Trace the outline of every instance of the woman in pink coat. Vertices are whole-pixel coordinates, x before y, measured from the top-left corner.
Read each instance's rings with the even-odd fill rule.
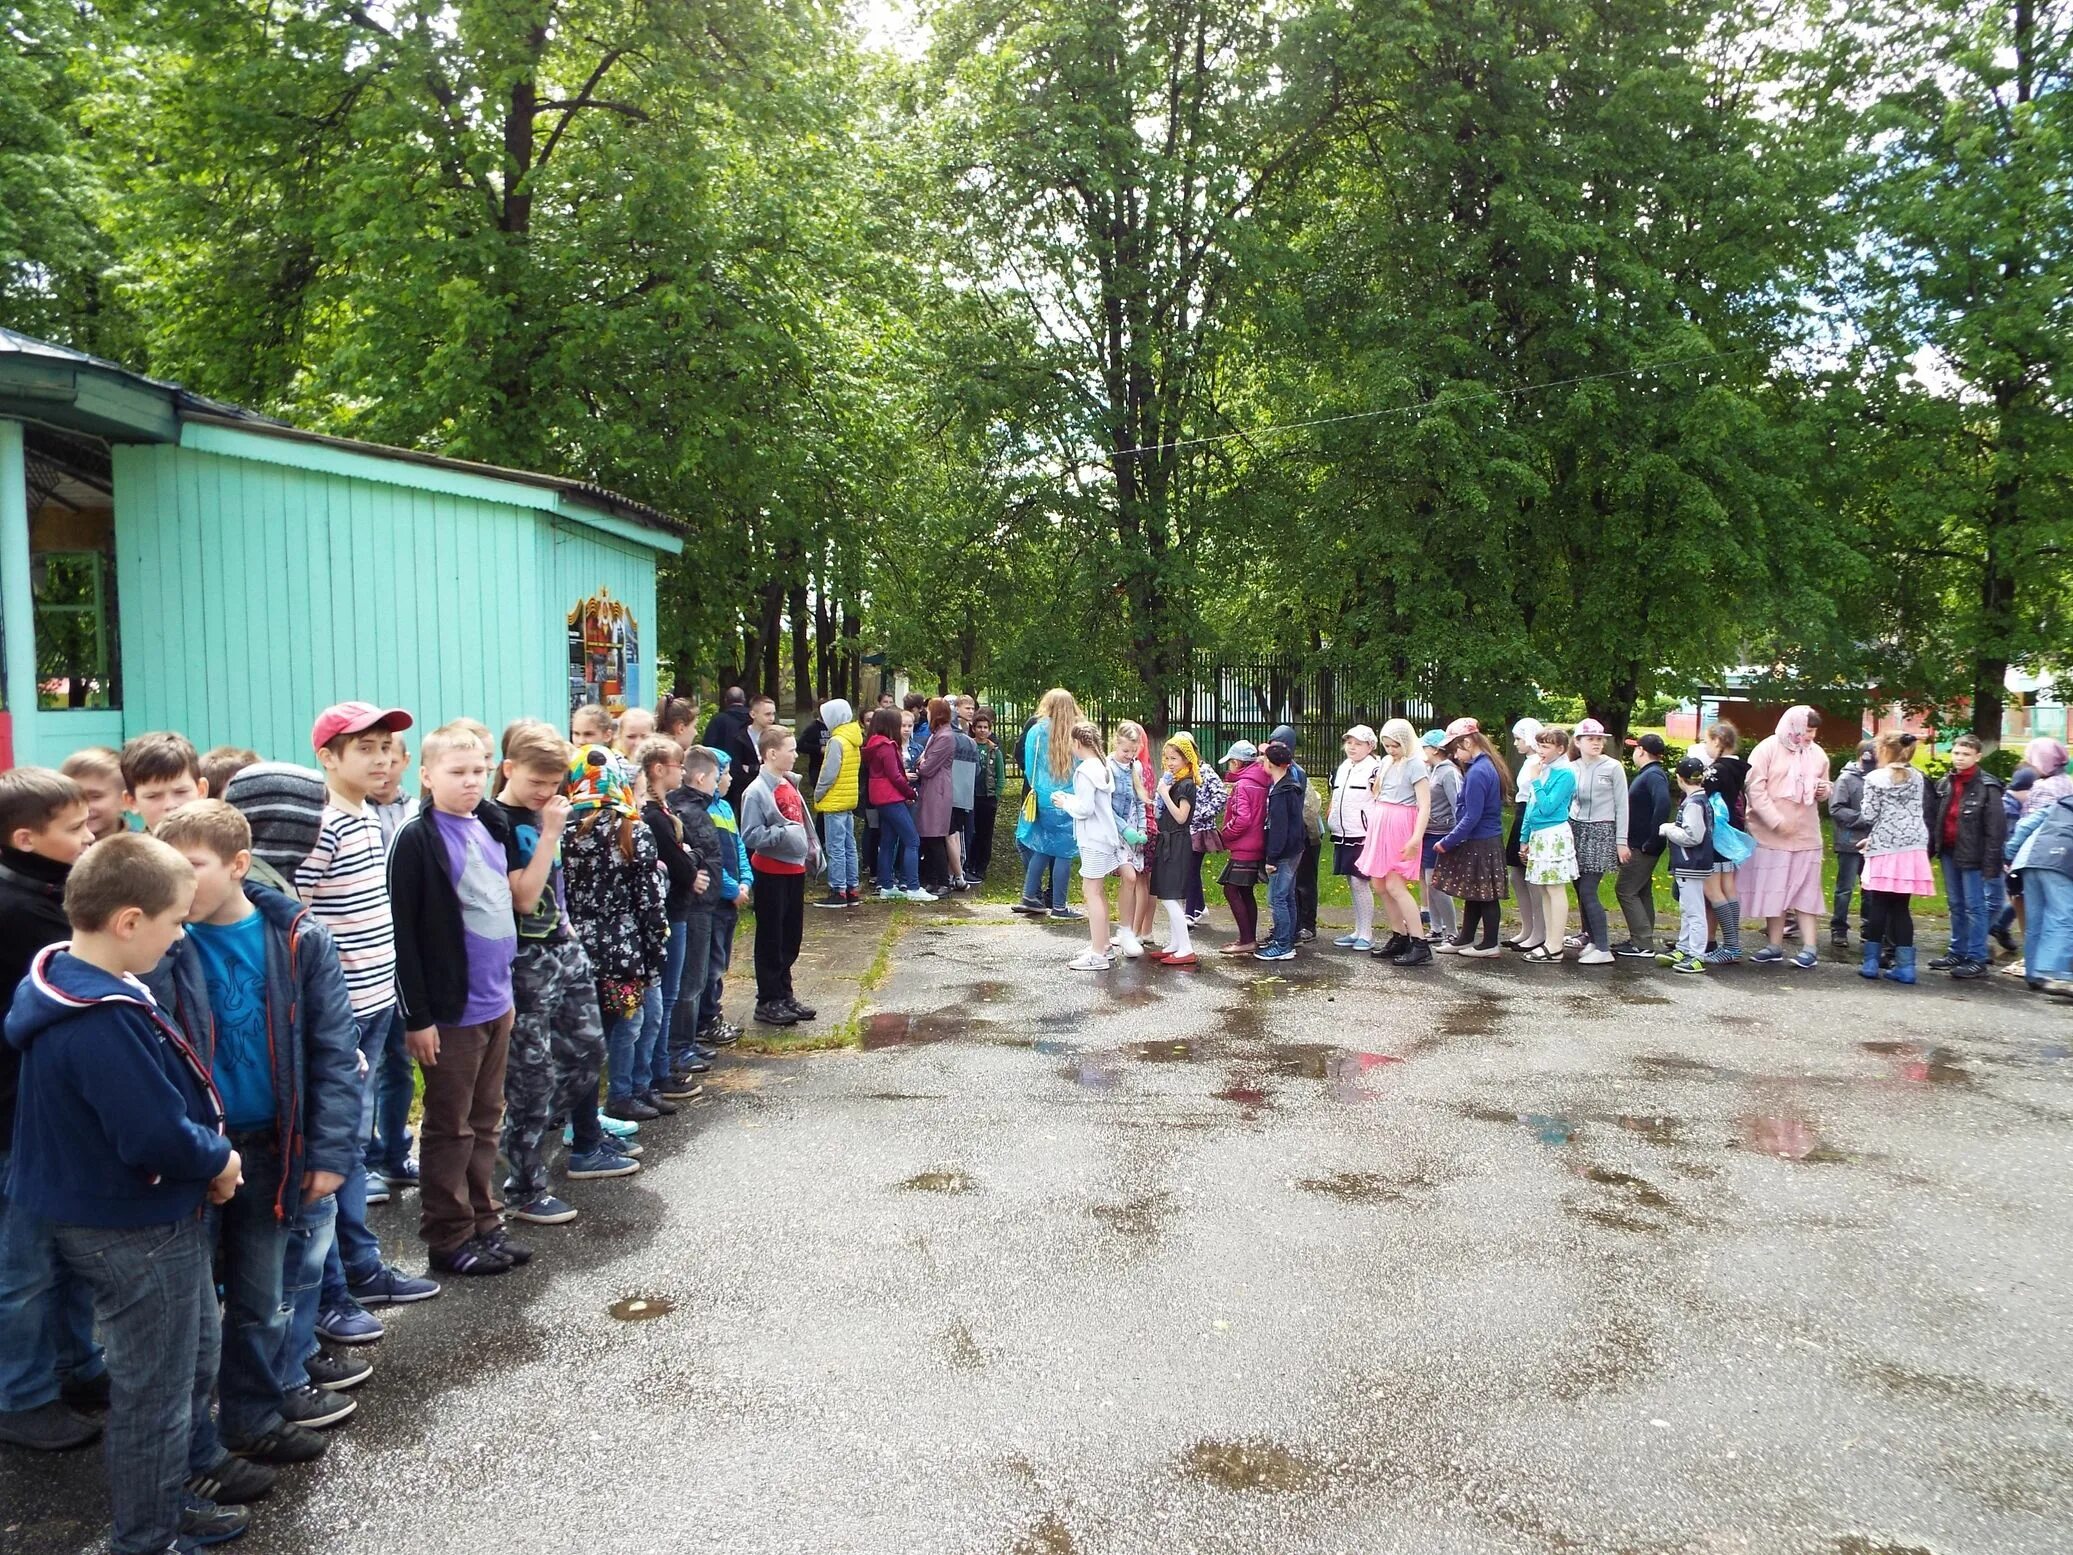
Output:
[[[1823,909],[1822,884],[1823,830],[1820,807],[1829,792],[1829,759],[1813,735],[1820,725],[1820,713],[1802,704],[1787,708],[1774,734],[1760,743],[1750,757],[1745,789],[1747,827],[1756,845],[1753,857],[1740,873],[1739,882],[1744,913],[1765,920],[1768,944],[1751,958],[1756,964],[1785,961],[1783,941],[1787,913],[1798,914],[1802,948],[1792,961],[1801,969],[1817,965],[1818,918]]]

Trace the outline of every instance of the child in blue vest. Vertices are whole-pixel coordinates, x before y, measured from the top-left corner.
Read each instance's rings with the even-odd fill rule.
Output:
[[[1656,955],[1657,962],[1675,972],[1704,974],[1709,908],[1704,890],[1718,860],[1712,841],[1712,820],[1706,787],[1707,763],[1689,755],[1679,762],[1675,772],[1682,795],[1676,816],[1660,825],[1660,833],[1670,843],[1671,873],[1677,891],[1680,913],[1680,933],[1673,949]]]

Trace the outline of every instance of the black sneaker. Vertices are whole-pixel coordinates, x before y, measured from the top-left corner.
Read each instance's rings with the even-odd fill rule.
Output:
[[[625,1096],[613,1098],[601,1110],[604,1115],[623,1122],[650,1122],[661,1115],[657,1110],[649,1106],[639,1097],[630,1094]]]
[[[55,1452],[83,1446],[96,1440],[102,1432],[100,1421],[82,1416],[57,1399],[31,1409],[0,1412],[0,1442],[37,1451]]]
[[[1434,958],[1433,948],[1426,940],[1416,939],[1410,941],[1405,949],[1390,958],[1391,964],[1400,967],[1414,967],[1429,964]]]
[[[1882,969],[1893,969],[1897,963],[1897,948],[1891,945],[1885,945],[1880,949],[1879,964]]]
[[[640,1100],[660,1116],[673,1116],[679,1111],[673,1101],[665,1098],[656,1090],[652,1089],[641,1094]]]
[[[788,1027],[799,1023],[799,1018],[787,1004],[759,1004],[754,1009],[754,1019],[761,1024]]]
[[[817,1012],[813,1007],[805,1006],[795,998],[789,997],[782,1002],[790,1008],[802,1021],[811,1021],[817,1019]]]
[[[1299,929],[1295,936],[1296,942],[1301,943],[1315,942],[1316,937],[1315,929]]]
[[[1931,970],[1944,971],[1950,971],[1961,963],[1961,959],[1953,953],[1948,953],[1933,959],[1927,964]]]
[[[1962,961],[1950,968],[1949,976],[1957,980],[1971,980],[1983,978],[1990,974],[1990,969],[1985,963],[1967,960]]]
[[[1991,931],[1993,939],[2010,958],[2019,955],[2019,948],[2009,929],[2005,927],[1998,927]]]
[[[322,1391],[343,1392],[358,1386],[373,1374],[372,1362],[361,1358],[322,1351],[304,1364],[311,1384]]]
[[[1402,932],[1395,932],[1384,943],[1371,949],[1370,953],[1375,959],[1391,960],[1406,950],[1411,942],[1410,937]]]
[[[723,1022],[699,1034],[699,1042],[710,1048],[718,1048],[732,1045],[738,1041],[742,1033],[740,1028],[730,1023]]]
[[[433,1250],[429,1256],[429,1267],[437,1272],[471,1276],[499,1275],[508,1271],[513,1265],[511,1260],[488,1246],[480,1239],[472,1238],[449,1250]]]
[[[482,1247],[504,1259],[512,1266],[523,1266],[531,1261],[533,1252],[529,1245],[517,1242],[511,1238],[507,1228],[500,1225],[496,1229],[480,1238]]]
[[[298,1464],[313,1461],[323,1455],[328,1445],[327,1440],[315,1431],[284,1420],[282,1424],[256,1437],[225,1441],[226,1449],[238,1458],[264,1464]]]
[[[1833,948],[1840,949],[1847,949],[1849,945],[1849,934],[1847,928],[1832,928],[1830,936],[1830,943]]]
[[[1652,949],[1631,940],[1612,947],[1612,954],[1617,957],[1644,959],[1653,959],[1657,953]]]
[[[288,1423],[312,1430],[329,1428],[341,1423],[352,1415],[357,1407],[355,1401],[338,1393],[329,1392],[312,1385],[306,1385],[285,1391],[281,1414]]]
[[[1044,917],[1049,910],[1046,904],[1036,899],[1025,896],[1011,907],[1016,914],[1033,917]]]
[[[270,1493],[277,1480],[274,1470],[263,1463],[240,1458],[227,1452],[212,1468],[190,1476],[185,1485],[187,1493],[205,1501],[243,1505],[262,1499]],[[315,1438],[321,1447],[322,1438]]]
[[[703,1088],[696,1075],[710,1071],[711,1065],[702,1061],[692,1061],[683,1071],[669,1076],[658,1089],[658,1094],[665,1099],[673,1101],[692,1099],[703,1093]]]
[[[1086,916],[1084,912],[1069,907],[1050,910],[1047,915],[1050,921],[1067,922],[1084,922]]]
[[[243,1505],[225,1505],[190,1495],[184,1498],[179,1525],[181,1542],[204,1547],[231,1541],[243,1535],[249,1526],[250,1514]]]
[[[832,891],[824,898],[812,905],[821,908],[845,908],[848,904],[848,899],[845,893],[840,891]]]

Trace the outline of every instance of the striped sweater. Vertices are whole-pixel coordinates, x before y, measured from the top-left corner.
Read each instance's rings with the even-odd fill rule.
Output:
[[[319,922],[329,929],[337,949],[355,1018],[365,1018],[392,1007],[397,1002],[395,936],[387,883],[386,852],[382,830],[372,805],[355,812],[340,808],[334,795],[327,802],[316,848],[295,871],[295,887]]]

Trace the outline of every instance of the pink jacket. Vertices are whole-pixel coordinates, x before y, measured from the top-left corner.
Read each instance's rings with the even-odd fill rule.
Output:
[[[1777,732],[1757,745],[1750,757],[1745,787],[1746,816],[1750,835],[1759,846],[1784,851],[1820,851],[1824,843],[1818,795],[1830,772],[1827,752],[1810,736],[1810,707],[1793,706],[1781,717]]]
[[[1264,859],[1266,844],[1267,798],[1273,780],[1263,764],[1256,762],[1242,769],[1230,785],[1230,795],[1220,824],[1232,862],[1258,862]]]

